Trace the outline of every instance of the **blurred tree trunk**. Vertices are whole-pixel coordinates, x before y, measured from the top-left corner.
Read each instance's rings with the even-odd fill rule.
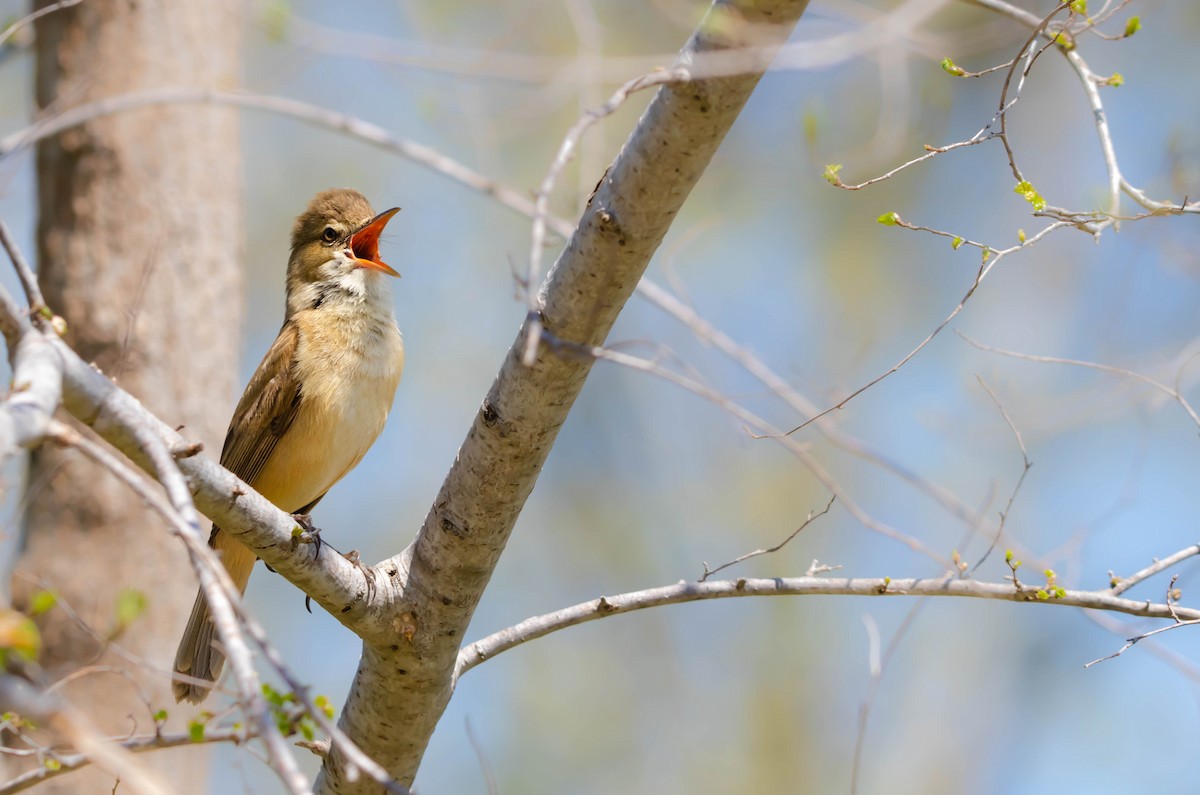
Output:
[[[234,395],[242,296],[241,269],[242,220],[238,124],[234,111],[184,106],[131,112],[93,121],[37,146],[39,276],[49,306],[68,321],[68,342],[169,423],[186,425],[185,435],[219,451]],[[69,693],[103,728],[118,733],[152,730],[151,711],[142,703],[134,683],[148,694],[153,708],[168,708],[176,725],[183,714],[170,697],[168,671],[196,587],[181,546],[126,488],[72,452],[43,447],[33,455],[26,494],[27,520],[13,585],[14,603],[23,608],[34,591],[50,587],[91,627],[103,634],[113,627],[115,603],[121,590],[136,589],[147,596],[147,610],[116,640],[137,662],[106,651],[59,607],[42,617],[46,669],[55,678],[92,663],[131,670],[132,678],[98,671],[72,681]],[[47,15],[36,23],[36,100],[43,114],[113,95],[163,86],[228,88],[238,85],[241,38],[240,5],[234,0],[179,4],[162,0],[91,0]],[[189,792],[202,790],[204,755],[185,750],[142,756]],[[110,792],[114,782],[93,771],[68,776],[42,792]]]

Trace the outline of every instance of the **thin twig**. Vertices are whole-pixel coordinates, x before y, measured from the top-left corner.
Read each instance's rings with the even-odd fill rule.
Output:
[[[265,743],[274,769],[290,792],[300,795],[311,791],[288,748],[259,689],[258,679],[251,661],[251,653],[242,634],[236,613],[240,600],[235,586],[213,551],[199,537],[195,527],[186,521],[177,509],[152,488],[131,467],[99,445],[65,425],[55,422],[50,435],[59,443],[76,449],[112,473],[142,498],[184,540],[213,615],[213,620],[239,687],[239,695],[244,708],[256,725],[256,730]]]
[[[191,732],[161,733],[138,735],[118,741],[121,748],[133,753],[144,753],[156,750],[215,743],[231,743],[239,745],[247,740],[247,732],[244,727],[213,730],[207,728],[202,736],[197,738]],[[0,795],[12,795],[30,788],[45,781],[77,770],[90,764],[91,760],[82,754],[61,753],[55,752],[54,757],[56,765],[49,767],[43,766],[28,771],[0,784]]]
[[[704,384],[658,365],[654,362],[611,349],[569,343],[547,334],[544,341],[552,349],[576,356],[584,356],[607,361],[656,376],[687,390],[729,413],[745,423],[752,436],[776,440],[801,462],[827,490],[836,497],[851,515],[865,527],[928,557],[943,567],[949,567],[949,562],[916,538],[878,520],[865,511],[805,447],[789,437],[764,419]]]
[[[1032,465],[1020,432],[998,397],[981,376],[976,375],[978,382],[996,405],[1009,428],[1012,432],[1017,442],[1023,461],[1022,471],[1009,497],[1005,507],[1001,512],[996,532],[988,548],[967,574],[973,574],[988,558],[1002,537],[1015,500],[1025,480]]]
[[[1123,646],[1115,652],[1104,657],[1098,658],[1087,663],[1082,667],[1089,668],[1100,663],[1117,658],[1141,641],[1178,628],[1200,624],[1200,618],[1185,620],[1178,620],[1173,624],[1155,629],[1142,634],[1129,638]]]
[[[895,653],[927,601],[921,598],[911,608],[892,637],[885,652],[880,656],[878,626],[869,614],[864,614],[863,619],[868,631],[869,641],[869,681],[866,693],[859,707],[857,732],[851,772],[851,795],[856,795],[863,751],[865,747],[865,737],[871,711],[873,707],[883,675]]]
[[[83,0],[59,0],[59,2],[52,3],[29,14],[13,23],[0,33],[0,47],[19,30],[42,17],[60,10],[79,4]]]
[[[704,563],[704,571],[698,582],[704,582],[715,573],[747,560],[758,556],[777,552],[785,546],[810,524],[815,519],[828,513],[837,495],[833,495],[823,509],[818,512],[810,511],[805,520],[785,538],[777,544],[769,548],[759,549],[743,554],[732,560],[711,569]]]
[[[989,346],[974,340],[961,332],[957,332],[962,339],[977,349],[1010,357],[1040,363],[1062,364],[1086,368],[1135,379],[1144,383],[1169,396],[1181,406],[1196,425],[1200,429],[1200,415],[1184,397],[1177,386],[1173,388],[1148,376],[1126,369],[1104,364],[1060,357],[1044,356],[1022,353]]]
[[[1150,565],[1125,578],[1113,577],[1109,593],[1120,595],[1134,586],[1187,559],[1200,554],[1200,544],[1195,544],[1180,550],[1162,559],[1157,559]]]
[[[31,719],[48,728],[75,748],[79,754],[110,775],[123,781],[135,795],[170,795],[175,792],[164,776],[136,759],[131,752],[105,736],[88,717],[57,695],[40,692],[28,681],[15,675],[7,674],[0,677],[0,708],[19,714],[26,719]]]
[[[528,367],[534,364],[543,333],[541,317],[542,299],[533,286],[541,281],[542,262],[548,213],[548,201],[559,176],[569,162],[580,139],[589,128],[619,109],[632,94],[650,87],[689,79],[689,70],[677,67],[671,70],[643,75],[626,82],[601,107],[587,111],[569,129],[535,195],[529,262],[524,281],[527,287],[528,329],[522,362]]]
[[[24,290],[29,304],[29,314],[33,317],[41,319],[41,312],[46,306],[45,301],[36,277],[14,240],[6,224],[0,219],[0,240],[12,263]]]

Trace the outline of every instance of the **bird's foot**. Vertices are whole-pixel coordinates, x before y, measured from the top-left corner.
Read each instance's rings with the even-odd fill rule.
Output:
[[[343,557],[354,565],[363,573],[366,583],[366,589],[365,598],[368,603],[373,599],[376,591],[375,574],[374,570],[361,561],[360,553],[356,549],[345,553],[341,553]],[[305,608],[311,615],[311,596],[306,595],[305,602]],[[352,608],[353,603],[343,608],[341,612],[347,612]]]
[[[343,557],[352,563],[363,573],[366,583],[366,598],[367,602],[372,601],[374,597],[376,588],[375,577],[375,573],[373,569],[362,562],[359,551],[355,549],[343,554]]]
[[[292,544],[294,550],[298,544],[314,544],[314,560],[319,558],[320,550],[324,543],[320,538],[321,530],[314,525],[310,514],[292,514],[292,518],[297,522],[297,528],[293,531]]]

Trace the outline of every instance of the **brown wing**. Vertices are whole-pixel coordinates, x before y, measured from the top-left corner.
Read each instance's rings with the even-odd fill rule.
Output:
[[[298,325],[286,321],[276,340],[266,354],[250,381],[234,413],[222,450],[221,464],[243,480],[252,485],[279,440],[295,419],[301,400],[300,388],[295,375],[294,362],[298,340]]]

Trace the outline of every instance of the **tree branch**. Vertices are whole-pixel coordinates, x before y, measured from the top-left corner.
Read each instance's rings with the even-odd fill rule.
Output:
[[[712,599],[752,596],[821,595],[962,597],[1097,609],[1153,618],[1193,620],[1200,619],[1200,609],[1125,599],[1106,591],[1067,590],[1059,595],[1040,599],[1037,587],[952,578],[915,579],[794,577],[724,580],[697,582],[681,581],[673,585],[595,599],[526,620],[468,645],[461,650],[455,668],[455,679],[484,661],[517,646],[563,629],[618,614],[660,606]]]
[[[559,357],[542,345],[532,368],[520,364],[528,327],[527,319],[497,377],[415,542],[392,561],[388,579],[398,593],[392,629],[385,637],[369,637],[340,722],[349,735],[404,783],[410,783],[434,728],[451,695],[451,681],[460,640],[563,422],[591,367],[590,358]],[[542,287],[542,324],[556,338],[584,346],[600,346],[674,218],[757,83],[760,73],[661,86],[638,126],[597,187],[574,234]],[[683,52],[677,65],[685,66],[698,53],[738,48],[746,22],[754,29],[755,45],[779,47],[806,6],[805,0],[732,1],[715,3]],[[334,743],[316,787],[320,793],[365,793],[367,787],[346,780],[340,748]]]
[[[80,754],[123,783],[136,795],[169,795],[175,791],[161,775],[142,764],[126,749],[103,735],[86,716],[54,694],[39,692],[25,679],[12,675],[0,676],[0,708],[18,713],[25,718],[35,720],[78,749]]]
[[[224,743],[240,744],[248,738],[246,728],[228,728],[216,730],[206,730],[203,737],[197,739],[189,732],[160,733],[141,735],[122,740],[111,741],[126,751],[133,753],[143,753],[151,751],[203,744]],[[26,790],[42,782],[74,771],[91,764],[92,760],[83,754],[73,753],[69,754],[55,753],[54,758],[57,763],[53,768],[44,766],[27,771],[0,785],[0,795],[9,795]]]

